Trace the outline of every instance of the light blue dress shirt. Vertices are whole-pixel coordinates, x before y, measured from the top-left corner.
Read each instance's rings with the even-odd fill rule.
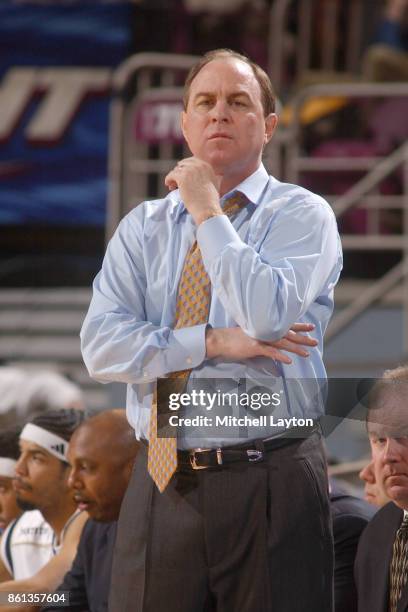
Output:
[[[269,380],[273,389],[282,389],[288,380],[325,380],[326,374],[322,359],[323,336],[333,309],[333,290],[340,274],[342,263],[341,246],[333,211],[324,199],[298,186],[282,183],[270,176],[262,166],[234,189],[247,195],[249,204],[230,220],[226,215],[211,217],[197,228],[176,190],[163,199],[145,202],[135,208],[122,220],[108,246],[101,271],[94,280],[92,300],[81,331],[83,357],[91,377],[101,382],[119,381],[127,384],[127,415],[139,438],[148,438],[150,408],[155,379],[179,370],[192,369],[190,380],[192,385],[195,378],[247,380]],[[254,338],[267,341],[282,338],[294,322],[314,323],[318,346],[311,349],[309,359],[291,355],[293,364],[285,365],[263,357],[235,362],[206,359],[205,324],[173,330],[178,285],[186,255],[196,238],[213,288],[208,323],[215,328],[240,326],[245,333]],[[242,442],[242,427],[223,429],[201,428],[199,435],[188,427],[178,427],[178,448],[213,447]],[[296,400],[287,403],[281,415],[320,417],[323,407],[297,395]],[[280,436],[285,428],[263,425],[245,430],[247,439]],[[197,408],[186,408],[186,413],[197,414]],[[232,191],[221,199],[223,204]]]

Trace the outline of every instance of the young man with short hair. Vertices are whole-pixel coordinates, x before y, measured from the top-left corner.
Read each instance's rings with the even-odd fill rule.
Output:
[[[9,525],[2,538],[1,547],[2,562],[15,579],[0,584],[0,592],[53,590],[69,568],[75,555],[81,533],[88,516],[78,511],[68,486],[69,466],[67,454],[69,440],[77,427],[84,419],[83,412],[73,409],[49,411],[36,417],[24,426],[20,435],[20,455],[15,470],[15,488],[18,503],[25,511],[19,519]]]

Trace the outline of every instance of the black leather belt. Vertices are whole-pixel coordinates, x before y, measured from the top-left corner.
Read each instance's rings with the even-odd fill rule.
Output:
[[[186,469],[199,470],[213,468],[219,468],[232,463],[241,462],[257,463],[263,461],[265,453],[279,448],[293,444],[318,431],[320,427],[317,425],[312,428],[307,428],[307,433],[303,436],[299,436],[300,431],[296,431],[296,437],[291,436],[265,440],[255,440],[245,445],[239,445],[228,447],[222,447],[214,449],[197,448],[189,450],[178,451],[178,469]]]
[[[300,441],[320,430],[319,423],[311,427],[299,428],[295,428],[287,436],[273,439],[259,440],[254,440],[244,445],[237,445],[217,448],[215,449],[198,448],[186,450],[180,450],[177,452],[178,464],[178,470],[189,469],[196,470],[200,470],[212,468],[221,468],[229,464],[237,462],[242,462],[257,463],[263,461],[265,453]],[[148,446],[148,441],[144,439],[139,440],[146,446]]]

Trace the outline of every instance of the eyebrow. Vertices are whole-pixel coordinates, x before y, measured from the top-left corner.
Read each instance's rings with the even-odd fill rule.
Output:
[[[75,464],[82,463],[86,463],[91,464],[92,462],[92,460],[91,460],[85,456],[80,456],[76,455],[73,459],[71,463],[72,466],[73,462],[77,463]]]
[[[36,449],[28,449],[24,450],[24,449],[20,447],[20,451],[21,453],[25,452],[32,455],[33,454],[40,454],[45,457],[49,456],[49,453],[48,453],[40,448]]]
[[[217,94],[214,92],[208,92],[204,91],[204,92],[197,92],[193,98],[195,101],[197,98],[204,97],[216,97]],[[245,91],[236,91],[227,95],[227,98],[231,98],[243,96],[249,99],[251,99],[250,98],[249,94]]]

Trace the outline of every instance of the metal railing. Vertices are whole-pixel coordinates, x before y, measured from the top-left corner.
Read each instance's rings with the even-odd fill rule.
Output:
[[[371,83],[318,85],[302,90],[296,97],[293,103],[293,121],[286,139],[286,154],[287,158],[286,175],[290,182],[299,182],[302,172],[335,172],[347,170],[367,171],[347,192],[339,196],[327,196],[338,218],[353,208],[363,207],[375,214],[380,209],[385,209],[390,201],[393,208],[402,210],[402,234],[383,235],[376,231],[365,234],[342,235],[343,251],[357,250],[362,251],[385,250],[401,252],[401,261],[354,299],[350,304],[334,317],[326,334],[326,341],[337,335],[358,316],[399,283],[403,281],[403,291],[404,349],[408,354],[408,143],[403,143],[386,157],[366,158],[309,158],[302,152],[302,134],[301,111],[304,104],[309,98],[325,96],[345,96],[349,99],[388,99],[398,97],[406,98],[408,111],[408,84],[400,83],[375,84]],[[403,168],[402,194],[391,198],[372,192],[381,182],[401,167]]]
[[[114,72],[113,83],[113,100],[111,105],[109,158],[108,162],[109,174],[108,212],[106,235],[109,239],[120,220],[132,207],[149,197],[157,197],[164,177],[181,155],[181,147],[169,142],[162,142],[156,145],[137,141],[133,136],[135,114],[137,106],[148,92],[164,97],[170,91],[181,99],[182,95],[181,85],[188,71],[198,58],[194,56],[156,53],[140,53],[129,58]]]
[[[367,3],[361,0],[281,0],[275,0],[271,4],[268,47],[268,70],[277,91],[282,91],[286,75],[290,72],[291,82],[299,80],[305,72],[312,69],[325,72],[342,71],[353,74],[359,72],[361,57],[366,38],[370,36],[368,20],[375,25],[382,7],[380,0],[371,0],[369,14],[367,16]],[[288,37],[292,38],[292,57],[288,49]],[[338,53],[340,39],[344,49],[343,54]],[[315,27],[319,22],[319,30]]]

